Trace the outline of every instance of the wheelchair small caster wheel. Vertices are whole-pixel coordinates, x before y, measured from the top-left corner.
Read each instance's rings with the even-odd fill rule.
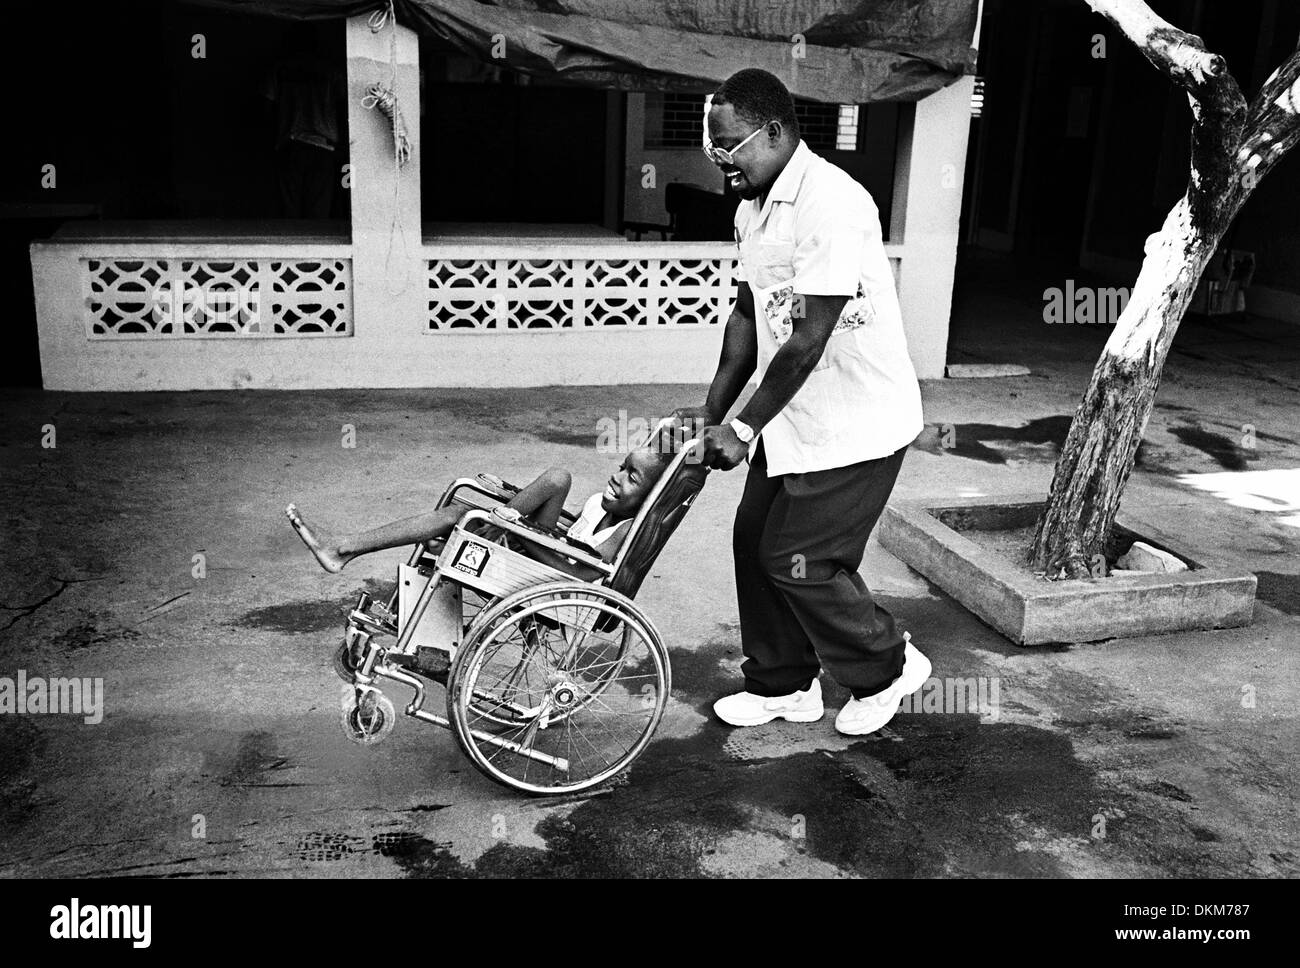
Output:
[[[347,683],[353,683],[355,667],[348,641],[344,641],[334,653],[333,666],[336,673],[340,679]]]
[[[377,690],[371,689],[362,690],[359,697],[355,688],[345,686],[341,722],[342,729],[349,739],[362,745],[371,745],[381,742],[394,728],[396,721],[394,703]]]
[[[345,636],[343,641],[334,654],[333,665],[336,674],[346,683],[354,683],[354,674],[365,658],[366,650],[370,640],[370,635],[362,631],[350,630]]]

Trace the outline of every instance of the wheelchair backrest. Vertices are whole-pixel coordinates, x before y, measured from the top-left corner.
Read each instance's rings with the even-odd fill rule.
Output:
[[[608,586],[630,598],[634,597],[648,571],[702,488],[709,471],[698,462],[696,439],[683,443],[671,463],[665,470],[640,509],[614,561],[615,571],[608,581]],[[659,433],[660,446],[663,446],[665,434]]]

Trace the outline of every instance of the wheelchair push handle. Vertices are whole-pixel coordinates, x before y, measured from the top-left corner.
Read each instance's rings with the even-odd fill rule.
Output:
[[[700,437],[687,436],[691,428],[671,415],[658,420],[648,439],[655,442],[662,452],[666,445],[676,455],[684,455],[683,462],[690,464],[697,464],[701,462]]]

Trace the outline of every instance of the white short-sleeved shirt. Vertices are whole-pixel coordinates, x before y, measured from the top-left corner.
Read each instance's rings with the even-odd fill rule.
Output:
[[[567,532],[568,536],[601,552],[603,556],[611,557],[617,549],[617,544],[608,549],[601,546],[612,539],[622,526],[630,523],[630,518],[598,531],[597,526],[606,513],[601,505],[604,492],[597,492],[587,499],[579,516]]]
[[[908,353],[892,270],[885,252],[877,207],[868,192],[843,170],[815,154],[801,141],[760,208],[758,199],[741,201],[735,219],[740,276],[753,290],[757,336],[757,374],[760,382],[778,349],[791,336],[796,294],[850,296],[814,370],[786,407],[761,430],[769,476],[823,470],[887,456],[913,441],[924,427],[920,391]]]

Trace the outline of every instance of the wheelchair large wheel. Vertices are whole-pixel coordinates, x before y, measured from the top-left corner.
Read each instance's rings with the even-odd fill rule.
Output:
[[[555,629],[555,623],[545,615],[521,615],[525,608],[549,600],[606,601],[611,593],[600,586],[570,582],[557,582],[524,590],[501,599],[489,607],[483,608],[467,629],[462,641],[467,644],[488,635],[490,630],[514,620],[518,620],[518,631],[525,645],[540,646],[545,628]],[[604,629],[619,628],[623,634],[590,640],[587,654],[590,677],[589,687],[566,709],[552,712],[549,723],[555,723],[592,702],[613,681],[619,677],[637,639],[636,628],[606,615],[598,620]],[[476,714],[489,724],[511,727],[518,724],[529,715],[529,707],[521,704],[501,702],[496,693],[469,696]],[[516,656],[517,662],[512,671],[514,678],[525,678],[531,666],[527,659],[530,650],[521,648]],[[513,682],[508,677],[504,681],[508,687]],[[599,655],[592,654],[591,649],[599,649]]]
[[[671,687],[670,660],[655,628],[631,601],[613,590],[580,582],[557,582],[516,593],[487,611],[456,655],[448,683],[448,716],[458,743],[477,768],[499,783],[533,794],[565,794],[593,787],[623,771],[647,745],[663,714]]]

